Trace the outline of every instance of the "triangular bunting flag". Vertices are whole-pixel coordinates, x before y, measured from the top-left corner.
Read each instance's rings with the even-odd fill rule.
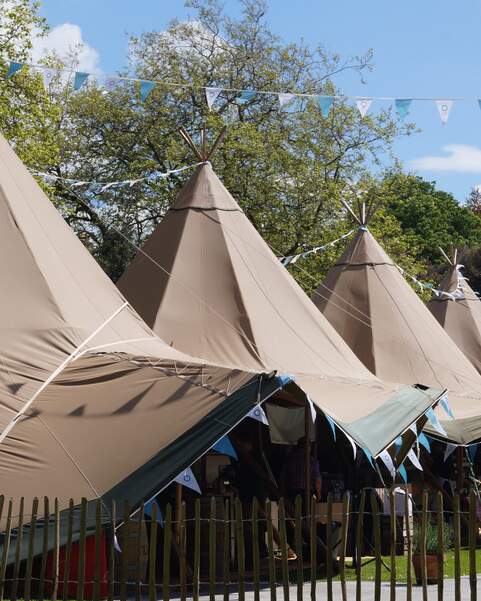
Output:
[[[357,98],[356,100],[356,104],[362,118],[364,118],[368,111],[372,103],[372,98]]]
[[[45,90],[48,90],[56,72],[54,69],[43,69],[43,71],[42,76]]]
[[[119,79],[115,77],[106,77],[104,80],[104,93],[106,93],[114,91],[119,82]]]
[[[418,440],[419,444],[420,444],[430,453],[431,451],[430,444],[428,439],[425,434],[421,432],[419,435]]]
[[[363,451],[368,460],[374,469],[375,469],[375,466],[374,459],[371,452],[366,448],[364,448]]]
[[[7,78],[9,78],[19,71],[24,67],[23,63],[14,62],[10,62],[9,67],[7,73]]]
[[[398,468],[398,472],[401,477],[403,480],[403,481],[407,483],[407,472],[405,467],[402,463]]]
[[[389,471],[393,479],[395,478],[395,469],[393,461],[388,451],[384,449],[378,456],[379,459],[381,459]]]
[[[331,429],[334,441],[336,441],[336,428],[335,423],[330,416],[326,415],[325,416],[327,421]]]
[[[277,381],[283,389],[288,383],[295,381],[295,377],[293,375],[289,374],[281,374],[275,377]]]
[[[443,125],[447,123],[450,113],[454,103],[452,100],[436,100],[435,103],[437,107],[441,121]]]
[[[222,89],[220,88],[206,88],[205,91],[206,99],[208,107],[211,110],[214,103],[222,91]]]
[[[401,449],[403,442],[402,437],[400,436],[396,438],[394,442],[394,445],[396,449],[396,454]]]
[[[281,108],[291,101],[295,96],[294,94],[288,93],[279,93],[278,96],[279,104]]]
[[[73,89],[76,91],[80,89],[86,82],[89,76],[89,74],[88,73],[80,72],[75,72],[74,78]]]
[[[146,516],[152,518],[154,504],[156,508],[156,521],[162,528],[164,524],[163,515],[159,505],[156,499],[153,499],[144,505],[144,512]]]
[[[408,115],[410,106],[412,102],[412,99],[397,99],[393,102],[395,103],[395,108],[400,118],[403,119]]]
[[[316,420],[317,416],[316,408],[315,408],[314,404],[310,398],[308,396],[307,399],[310,409],[312,423],[314,424]]]
[[[266,425],[268,425],[268,420],[263,408],[259,405],[257,405],[248,413],[247,417],[249,417],[258,421]]]
[[[114,532],[114,546],[115,550],[119,552],[120,554],[122,551],[122,550],[119,544],[118,539],[116,534]]]
[[[448,459],[450,455],[454,452],[457,447],[457,445],[451,443],[447,443],[444,455],[444,463]]]
[[[254,98],[257,92],[248,90],[244,90],[239,94],[238,99],[242,102],[247,102]]]
[[[357,446],[355,442],[351,436],[345,432],[343,432],[346,437],[350,443],[353,451],[353,456],[355,461],[357,454]]]
[[[193,490],[199,494],[201,494],[201,491],[197,481],[191,469],[192,468],[188,468],[182,472],[176,477],[174,481],[182,485]]]
[[[448,436],[447,435],[444,429],[438,419],[433,409],[429,408],[425,413],[426,417],[427,417],[431,424],[438,432],[444,436]]]
[[[329,114],[331,107],[333,103],[333,97],[319,97],[319,104],[321,109],[321,113],[323,118],[327,118]]]
[[[447,394],[440,399],[440,403],[444,410],[451,419],[454,419],[454,415],[449,404]]]
[[[226,435],[214,444],[213,448],[211,449],[217,452],[231,457],[237,460],[238,458],[237,454],[235,450],[229,437]]]
[[[413,423],[409,428],[413,433],[417,438],[417,427],[416,423]]]
[[[156,83],[152,81],[141,80],[140,83],[140,97],[142,102],[144,102],[147,98],[156,85]]]
[[[423,469],[421,465],[417,456],[412,449],[407,453],[407,457],[411,462],[417,470],[423,471]]]

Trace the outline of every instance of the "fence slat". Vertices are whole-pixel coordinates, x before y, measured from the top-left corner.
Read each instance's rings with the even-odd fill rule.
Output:
[[[121,550],[122,548],[121,559],[120,595],[120,601],[126,601],[127,597],[127,587],[128,557],[130,526],[130,505],[128,501],[124,501],[123,516]]]
[[[108,576],[109,580],[108,587],[108,601],[113,601],[115,596],[115,564],[116,542],[116,505],[115,500],[112,500],[110,512],[110,523],[111,535],[110,540],[109,565]]]
[[[380,523],[379,508],[377,498],[373,491],[371,494],[371,503],[373,524],[375,549],[375,586],[374,597],[375,601],[380,601],[381,593],[381,550],[380,527]]]
[[[164,532],[163,559],[163,601],[169,601],[170,597],[170,563],[172,539],[172,507],[170,503],[168,503],[166,508]]]
[[[198,601],[199,597],[200,579],[200,562],[201,540],[201,509],[200,500],[198,497],[195,501],[194,510],[194,549],[193,572],[193,600]]]
[[[142,548],[142,542],[143,538],[142,535],[144,527],[145,517],[145,510],[144,503],[142,502],[139,509],[138,514],[138,520],[137,535],[136,546],[137,568],[135,572],[136,594],[136,601],[141,601],[142,597],[142,588],[143,570],[145,566],[141,560]]]
[[[411,522],[409,489],[406,483],[404,498],[404,510],[405,522],[407,554],[406,563],[406,601],[412,601],[412,543]]]
[[[79,555],[78,560],[78,571],[77,594],[77,601],[83,601],[84,597],[85,579],[85,558],[86,536],[87,505],[87,499],[82,497],[80,513],[80,526],[78,548]]]
[[[363,489],[360,496],[356,532],[356,547],[355,551],[356,569],[356,601],[361,601],[362,589],[362,561],[363,539],[363,526],[365,507],[365,502],[366,496],[365,489]]]
[[[239,499],[236,497],[235,504],[236,530],[237,554],[238,576],[238,597],[239,601],[245,601],[245,548],[242,515],[242,507]]]
[[[438,572],[437,597],[439,601],[443,601],[444,577],[444,518],[443,499],[443,495],[441,491],[438,491],[437,500],[437,534],[438,554],[437,558]]]
[[[469,497],[469,570],[470,592],[471,601],[477,601],[477,586],[476,563],[476,538],[477,534],[476,513],[476,498],[474,490],[471,490]]]
[[[50,513],[49,506],[49,501],[48,497],[44,497],[43,529],[43,533],[42,556],[40,574],[38,594],[38,599],[43,600],[44,598],[44,590],[46,570],[48,553],[49,537],[49,517]]]
[[[69,597],[69,591],[70,569],[71,559],[72,541],[73,531],[74,509],[74,503],[73,499],[70,499],[69,504],[68,520],[67,531],[67,539],[65,547],[64,581],[63,586],[63,601],[67,601]]]
[[[216,501],[215,497],[212,497],[210,504],[209,534],[209,595],[210,601],[215,601],[216,583]]]
[[[341,527],[340,553],[339,556],[339,572],[341,584],[341,592],[343,601],[347,601],[347,596],[345,572],[345,564],[347,545],[347,541],[349,518],[349,502],[350,498],[347,490],[343,496],[342,520]]]
[[[59,576],[59,567],[60,545],[60,515],[58,498],[54,498],[54,543],[52,559],[52,587],[51,600],[56,601],[58,596]]]
[[[426,546],[428,513],[427,512],[427,506],[428,494],[425,489],[422,494],[422,502],[421,525],[421,563],[422,585],[422,591],[423,601],[428,601],[427,581]]]
[[[333,570],[333,556],[332,533],[333,524],[332,519],[332,493],[329,491],[327,498],[327,506],[326,529],[326,563],[327,597],[328,601],[333,601],[333,586],[332,582]]]
[[[95,563],[94,586],[94,601],[98,601],[100,599],[101,559],[101,538],[102,534],[101,517],[101,503],[100,499],[97,499],[95,505],[95,552]]]
[[[4,589],[5,585],[5,577],[9,551],[10,542],[11,534],[11,524],[13,503],[11,499],[9,501],[7,516],[7,520],[4,534],[3,545],[2,561],[0,571],[0,600],[3,600]]]
[[[295,551],[297,555],[297,601],[303,601],[303,583],[304,579],[303,574],[303,561],[302,538],[302,499],[300,495],[298,495],[295,500]]]
[[[390,502],[390,578],[390,601],[395,601],[396,597],[396,581],[397,577],[396,570],[396,525],[397,527],[396,514],[395,497],[392,487],[389,494]]]
[[[270,601],[276,601],[277,597],[276,580],[276,571],[274,553],[274,539],[273,532],[272,509],[272,504],[270,500],[267,500],[266,505],[267,532],[268,548],[268,570],[269,574],[270,596]]]
[[[311,589],[310,591],[311,601],[316,601],[317,568],[317,504],[315,499],[313,498],[308,509],[308,517],[310,517],[310,545],[311,567]]]
[[[229,599],[230,567],[231,543],[231,531],[230,508],[230,504],[228,499],[226,499],[224,507],[224,538],[223,561],[223,597],[224,601],[228,601]]]
[[[286,521],[286,517],[284,501],[282,497],[279,502],[279,529],[281,552],[282,578],[283,592],[284,601],[289,601],[289,585],[288,554],[288,549],[286,529],[287,526]]]
[[[152,503],[149,547],[149,573],[148,577],[149,581],[149,601],[156,601],[157,597],[156,590],[156,580],[157,546],[157,534],[158,520],[159,518],[157,508],[158,507],[156,502]]]
[[[257,498],[254,497],[252,501],[252,543],[253,574],[254,594],[254,601],[260,601],[260,562],[259,539],[259,525],[258,521],[259,519],[258,502]]]
[[[32,511],[29,534],[28,557],[27,555],[26,574],[25,580],[24,601],[30,601],[31,597],[31,591],[32,573],[34,553],[34,546],[36,525],[39,500],[35,497],[32,502]]]
[[[187,550],[186,539],[186,505],[185,501],[182,501],[180,509],[180,514],[178,528],[179,526],[179,537],[180,571],[180,585],[181,601],[186,601],[187,597],[187,571],[186,554]]]
[[[19,577],[20,573],[21,555],[21,549],[23,537],[24,504],[24,497],[21,497],[19,506],[19,510],[16,541],[15,560],[12,585],[11,590],[11,595],[10,597],[12,601],[16,601],[18,592]]]
[[[454,568],[455,590],[455,601],[461,601],[461,581],[460,576],[461,576],[460,553],[460,499],[459,492],[456,492],[453,500],[454,501],[453,506],[454,513],[453,517],[454,521]]]

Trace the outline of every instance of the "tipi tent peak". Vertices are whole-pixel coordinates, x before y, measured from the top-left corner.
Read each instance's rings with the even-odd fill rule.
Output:
[[[179,130],[181,135],[196,157],[202,162],[206,162],[210,161],[222,142],[227,132],[227,127],[224,127],[209,149],[207,147],[207,138],[205,126],[200,129],[200,146],[197,146],[190,135],[182,125]]]

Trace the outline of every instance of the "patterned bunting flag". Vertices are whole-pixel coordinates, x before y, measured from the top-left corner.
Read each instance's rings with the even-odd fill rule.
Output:
[[[151,92],[155,87],[156,83],[152,81],[142,80],[140,82],[140,97],[142,102],[146,102],[145,101]]]
[[[173,480],[180,484],[193,490],[199,494],[202,494],[198,483],[191,469],[192,468],[188,468],[181,473]]]
[[[357,98],[356,100],[356,104],[362,118],[364,118],[368,111],[372,103],[372,98]]]
[[[388,451],[384,449],[378,456],[383,462],[387,468],[391,475],[394,481],[395,475],[395,469],[393,461]]]
[[[448,436],[446,432],[439,421],[433,409],[429,408],[425,413],[426,416],[431,424],[438,432],[444,436]]]
[[[436,100],[435,103],[437,107],[442,124],[445,125],[447,122],[452,108],[454,103],[452,100]]]
[[[321,113],[323,118],[327,118],[329,114],[331,107],[333,103],[333,97],[319,97],[319,104],[321,109]]]
[[[400,118],[403,119],[408,115],[409,111],[412,101],[412,99],[396,99],[395,102],[395,108]]]
[[[423,469],[421,465],[417,456],[412,449],[407,453],[407,457],[411,462],[417,470],[423,471]]]
[[[53,81],[56,71],[53,69],[44,69],[42,75],[43,79],[44,89],[47,90],[49,89],[52,81]]]
[[[88,73],[80,72],[75,72],[74,78],[73,89],[76,91],[80,90],[82,87],[86,82],[89,76],[89,74]]]
[[[7,78],[9,78],[22,69],[24,65],[23,63],[15,62],[10,62],[9,67],[7,73]]]
[[[209,110],[212,110],[212,107],[214,103],[222,91],[222,89],[220,88],[206,88],[205,91],[206,99],[208,106]]]
[[[247,416],[264,424],[264,425],[268,425],[268,420],[263,408],[259,405],[256,405],[248,414]]]

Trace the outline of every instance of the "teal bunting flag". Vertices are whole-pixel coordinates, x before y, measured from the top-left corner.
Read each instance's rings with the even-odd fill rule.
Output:
[[[319,104],[321,109],[321,113],[323,118],[327,118],[329,114],[331,107],[333,103],[333,97],[319,97]]]
[[[140,97],[142,102],[146,102],[145,101],[153,89],[155,88],[156,84],[155,82],[142,80],[140,82]]]
[[[330,427],[331,428],[334,441],[336,441],[336,428],[335,423],[330,416],[327,415],[325,416]]]
[[[398,472],[401,477],[406,484],[407,482],[407,472],[405,467],[402,463],[398,468]]]
[[[73,87],[75,91],[79,91],[82,87],[86,82],[89,76],[89,74],[88,73],[80,72],[75,72],[74,78],[74,82]]]
[[[426,416],[431,424],[438,432],[444,436],[447,436],[446,432],[439,421],[439,420],[435,414],[434,410],[430,407],[425,413]]]
[[[256,93],[255,91],[245,90],[246,91],[242,91],[238,97],[238,99],[242,102],[247,102],[251,100],[255,97]]]
[[[400,118],[403,119],[408,115],[409,111],[412,101],[412,99],[396,99],[395,102],[395,108]]]
[[[10,63],[7,74],[7,78],[9,78],[22,69],[24,65],[23,63],[14,62],[10,62]]]
[[[370,451],[366,448],[364,448],[363,451],[366,457],[370,463],[373,468],[375,469],[375,466],[374,459]]]
[[[402,437],[400,435],[399,438],[398,436],[394,442],[394,445],[396,449],[396,453],[397,451],[398,453],[401,448],[403,443]]]
[[[420,433],[418,437],[418,442],[430,453],[431,451],[430,444],[428,439],[424,433]]]
[[[144,514],[149,517],[152,518],[152,513],[153,513],[152,509],[154,505],[155,505],[157,509],[156,516],[156,521],[162,528],[164,524],[163,515],[159,505],[155,498],[154,500],[152,500],[145,504],[144,509]]]
[[[238,456],[235,450],[229,437],[226,435],[215,444],[211,449],[221,454],[229,456],[237,460]]]

